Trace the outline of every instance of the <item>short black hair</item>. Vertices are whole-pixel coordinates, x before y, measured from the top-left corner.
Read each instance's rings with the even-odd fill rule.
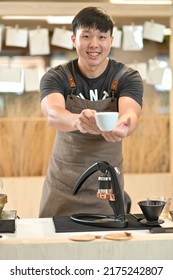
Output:
[[[90,6],[92,7],[87,7],[81,10],[74,18],[72,22],[72,26],[74,35],[76,34],[77,29],[79,29],[81,27],[95,28],[101,31],[101,32],[105,32],[105,33],[110,30],[111,36],[113,32],[114,22],[112,19],[102,8],[98,7],[94,7]]]

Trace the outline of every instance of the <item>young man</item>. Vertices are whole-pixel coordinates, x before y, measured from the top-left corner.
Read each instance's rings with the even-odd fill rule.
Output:
[[[95,213],[112,214],[112,210],[107,200],[96,198],[97,188],[97,182],[98,174],[95,174],[88,178],[83,186],[76,196],[71,195],[73,188],[78,179],[87,168],[98,161],[106,161],[113,166],[119,168],[121,174],[117,176],[123,192],[123,172],[122,139],[133,133],[136,128],[141,113],[143,90],[142,80],[138,72],[116,61],[109,58],[113,38],[112,33],[114,24],[111,18],[101,8],[93,7],[87,7],[80,11],[75,17],[72,23],[73,30],[72,41],[77,53],[78,58],[67,63],[66,67],[60,65],[48,71],[43,77],[40,84],[41,100],[41,107],[49,125],[57,130],[57,134],[43,188],[40,209],[40,217],[64,216],[81,212],[84,213]],[[106,132],[100,131],[96,125],[95,118],[96,111],[119,111],[119,117],[118,125],[110,132]],[[111,88],[112,83],[115,79],[116,86],[118,81],[118,88]]]

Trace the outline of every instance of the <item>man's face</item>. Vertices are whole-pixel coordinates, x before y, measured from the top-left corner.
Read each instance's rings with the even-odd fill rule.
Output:
[[[107,33],[102,32],[97,29],[93,28],[84,28],[80,27],[82,28],[77,29],[76,33],[77,34],[72,36],[72,40],[78,56],[80,63],[83,63],[88,65],[89,66],[97,66],[102,62],[103,62],[108,55],[109,55],[113,39],[113,38],[110,33],[110,31],[105,32]]]

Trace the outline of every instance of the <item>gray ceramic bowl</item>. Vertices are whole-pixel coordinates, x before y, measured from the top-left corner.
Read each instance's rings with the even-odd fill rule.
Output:
[[[138,204],[142,211],[147,221],[158,221],[160,215],[165,205],[165,201],[157,200],[151,200],[147,199],[149,200],[139,201]]]

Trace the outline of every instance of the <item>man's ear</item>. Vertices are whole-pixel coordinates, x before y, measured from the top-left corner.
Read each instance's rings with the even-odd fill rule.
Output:
[[[71,37],[72,42],[75,43],[75,38],[76,40],[74,33]]]
[[[73,43],[73,47],[75,48],[75,42],[76,38],[74,34],[71,36],[71,39]]]

